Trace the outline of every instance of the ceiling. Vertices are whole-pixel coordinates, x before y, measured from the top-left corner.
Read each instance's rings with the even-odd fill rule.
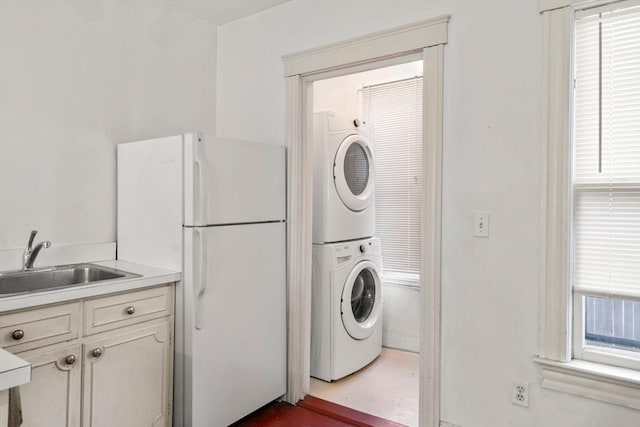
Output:
[[[191,15],[207,21],[216,25],[221,25],[256,13],[283,3],[290,0],[165,0],[173,7]]]

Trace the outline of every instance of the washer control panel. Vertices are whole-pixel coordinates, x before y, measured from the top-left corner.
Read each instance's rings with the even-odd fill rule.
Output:
[[[333,251],[335,264],[338,265],[365,257],[369,258],[372,257],[376,258],[381,256],[380,251],[380,242],[378,238],[370,238],[370,239],[333,244]]]

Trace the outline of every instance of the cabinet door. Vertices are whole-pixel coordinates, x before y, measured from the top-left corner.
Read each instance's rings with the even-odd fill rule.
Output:
[[[80,344],[70,346],[56,346],[55,350],[51,346],[16,354],[32,364],[31,381],[27,384],[20,386],[21,402],[24,422],[21,427],[73,427],[80,426],[81,370],[81,357]]]
[[[171,420],[172,352],[171,340],[172,321],[163,320],[123,332],[109,332],[83,344],[84,363],[83,384],[83,427],[132,427],[171,426]]]

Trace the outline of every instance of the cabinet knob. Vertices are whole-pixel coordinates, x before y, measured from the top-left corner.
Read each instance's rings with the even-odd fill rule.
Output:
[[[98,358],[102,355],[102,349],[98,348],[97,348],[92,351],[92,353],[93,357]]]
[[[130,315],[134,314],[135,312],[135,307],[133,306],[128,306],[126,309],[126,313]]]
[[[23,330],[19,329],[18,329],[12,332],[12,338],[15,340],[21,340],[24,336],[25,335]]]
[[[75,364],[77,359],[75,355],[70,355],[65,358],[65,363],[68,365],[73,365]]]

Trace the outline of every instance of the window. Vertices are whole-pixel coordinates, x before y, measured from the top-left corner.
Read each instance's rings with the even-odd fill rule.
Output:
[[[575,61],[573,176],[573,233],[574,357],[640,369],[640,303],[637,299],[640,295],[640,6],[611,10],[590,10],[576,16],[575,31]]]
[[[541,366],[543,387],[633,408],[640,409],[640,344],[638,335],[640,292],[640,7],[640,1],[582,0],[540,0],[546,34],[545,45],[546,51],[544,145],[545,154],[544,195],[545,211],[542,295],[540,311],[540,346],[537,361]]]
[[[421,247],[421,230],[422,156],[422,108],[423,88],[422,77],[414,77],[408,79],[362,87],[361,93],[363,116],[372,127],[375,135],[376,190],[375,197],[376,221],[376,235],[381,239],[384,271],[382,281],[403,284],[418,285],[420,277]]]

